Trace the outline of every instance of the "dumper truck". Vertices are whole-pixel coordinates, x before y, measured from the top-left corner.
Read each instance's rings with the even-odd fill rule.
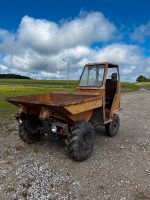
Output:
[[[89,63],[84,66],[83,71],[77,84],[75,92],[56,92],[34,95],[22,96],[8,97],[6,100],[18,107],[16,118],[18,122],[18,132],[20,139],[29,144],[31,144],[40,141],[45,134],[51,134],[56,139],[63,139],[68,153],[71,158],[77,161],[83,161],[90,157],[93,149],[95,133],[95,126],[104,126],[106,134],[111,137],[117,135],[119,131],[120,121],[118,114],[117,114],[120,109],[120,90],[121,92],[119,69],[118,65],[111,63],[105,62],[103,63]]]

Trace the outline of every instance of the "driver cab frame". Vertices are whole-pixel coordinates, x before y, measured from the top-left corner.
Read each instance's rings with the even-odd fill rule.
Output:
[[[77,85],[77,90],[78,92],[93,93],[94,95],[98,94],[103,100],[103,123],[107,122],[112,119],[113,115],[118,111],[120,110],[120,96],[121,90],[120,81],[119,66],[116,64],[105,62],[103,63],[94,63],[86,64],[81,75]],[[95,77],[90,78],[90,72],[92,75],[92,71]]]

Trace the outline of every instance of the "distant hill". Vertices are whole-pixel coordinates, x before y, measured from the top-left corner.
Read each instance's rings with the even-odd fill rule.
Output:
[[[13,79],[31,79],[29,77],[20,75],[12,74],[0,74],[0,79],[4,79],[2,78],[6,79],[10,79],[8,78]]]

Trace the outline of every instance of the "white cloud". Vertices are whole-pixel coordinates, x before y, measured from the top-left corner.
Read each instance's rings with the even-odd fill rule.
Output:
[[[139,60],[140,55],[140,51],[141,51],[139,47],[135,45],[117,44],[111,44],[113,45],[109,45],[99,51],[95,59],[98,60],[98,59],[102,60],[106,60],[110,62],[115,62],[121,65],[122,64],[130,65],[131,63],[136,65]]]
[[[26,16],[22,20],[18,32],[18,40],[25,45],[30,47],[36,51],[43,54],[48,53],[55,53],[64,49],[74,47],[80,45],[88,45],[94,42],[109,41],[112,39],[117,29],[113,23],[109,22],[109,20],[105,18],[103,14],[99,12],[93,12],[88,14],[74,19],[70,21],[66,21],[61,24],[58,24],[54,22],[40,19],[36,19]]]
[[[147,37],[150,36],[150,22],[147,23],[149,24],[144,25],[140,25],[140,26],[135,28],[135,29],[131,35],[131,39],[133,39],[133,40],[141,43],[144,42]]]
[[[64,21],[61,23],[56,23],[48,20],[36,19],[26,16],[24,16],[16,33],[10,33],[9,31],[0,29],[0,50],[3,54],[0,54],[0,61],[1,63],[0,68],[7,73],[9,68],[9,72],[22,74],[25,75],[29,75],[29,71],[39,78],[54,79],[63,79],[67,78],[67,62],[69,63],[70,71],[70,79],[78,79],[82,70],[82,68],[86,63],[93,62],[100,62],[107,61],[119,64],[122,77],[123,80],[135,81],[136,77],[140,74],[150,75],[149,67],[150,65],[150,57],[144,57],[142,49],[136,45],[129,45],[120,43],[108,44],[107,41],[111,41],[116,33],[117,36],[117,29],[114,24],[104,17],[103,13],[97,12],[93,12],[82,15],[72,20]],[[99,48],[92,48],[91,45],[95,42],[105,43],[106,46]],[[63,61],[64,57],[66,62]]]

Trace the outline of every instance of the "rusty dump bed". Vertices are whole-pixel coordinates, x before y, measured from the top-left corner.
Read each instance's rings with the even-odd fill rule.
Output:
[[[98,93],[84,93],[84,94],[80,92],[53,92],[51,93],[42,94],[34,95],[22,96],[10,97],[6,98],[6,100],[16,105],[21,104],[32,104],[42,106],[59,106],[63,107],[69,105],[77,104],[94,100],[102,98],[103,97],[100,97]]]
[[[70,92],[52,92],[54,93],[49,93],[43,94],[24,96],[8,97],[7,100],[8,101],[13,104],[21,108],[26,112],[30,112],[31,111],[37,114],[38,115],[43,115],[51,116],[52,114],[60,118],[61,116],[61,119],[63,115],[63,119],[67,117],[72,119],[74,121],[79,119],[79,114],[81,114],[81,112],[83,117],[84,117],[83,113],[87,112],[90,112],[90,115],[88,114],[89,117],[92,113],[93,108],[94,109],[102,106],[102,95],[101,97],[98,93],[90,94],[92,93]],[[76,119],[71,115],[75,116],[76,114]]]

